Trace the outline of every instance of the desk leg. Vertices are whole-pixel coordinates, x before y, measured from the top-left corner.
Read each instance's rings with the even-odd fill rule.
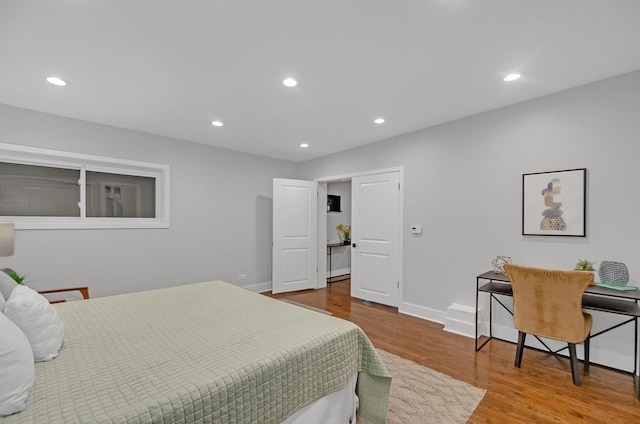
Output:
[[[332,248],[329,248],[329,274],[330,280],[332,277]]]
[[[490,297],[489,301],[490,305],[489,304],[490,308],[489,327],[489,337],[490,339],[493,338],[492,331],[492,310],[493,300],[494,298],[493,293],[490,293]]]
[[[332,269],[332,248],[330,247],[328,247],[329,255],[329,276],[328,281],[331,282],[332,276],[331,277]]]
[[[634,377],[637,373],[638,367],[638,317],[635,317],[634,320],[634,372],[633,370]]]
[[[493,294],[489,293],[490,317],[490,321],[489,323],[490,327],[489,331],[490,335],[483,343],[479,345],[478,342],[479,333],[478,330],[478,321],[479,313],[478,315],[479,299],[479,278],[477,278],[476,285],[477,283],[476,290],[476,299],[475,322],[475,350],[476,352],[482,349],[492,338],[492,306]]]
[[[476,292],[475,319],[475,350],[477,353],[478,349],[478,313],[479,293],[479,280],[477,277],[476,282]]]
[[[634,374],[633,372],[636,394],[636,398],[640,401],[640,378],[637,373],[638,373],[638,364],[640,360],[638,357],[638,318],[636,315],[635,319],[634,352]]]

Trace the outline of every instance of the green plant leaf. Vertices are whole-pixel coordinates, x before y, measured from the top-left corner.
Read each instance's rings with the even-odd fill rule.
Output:
[[[15,280],[17,284],[22,284],[24,281],[26,277],[25,275],[20,275],[13,271],[12,270],[9,274],[10,277],[14,279],[14,282]]]

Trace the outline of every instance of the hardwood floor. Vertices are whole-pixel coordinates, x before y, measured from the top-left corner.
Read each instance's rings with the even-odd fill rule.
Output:
[[[368,304],[349,296],[350,281],[330,283],[328,288],[275,295],[267,294],[278,299],[288,299],[332,312],[334,316],[354,322],[363,329],[375,346],[488,391],[468,423],[602,423],[640,423],[640,401],[636,400],[634,383],[631,375],[592,365],[588,375],[584,375],[581,388],[573,385],[568,359],[529,349],[525,350],[521,369],[514,368],[515,344],[492,339],[480,352],[475,353],[473,339],[445,332],[442,325],[399,313],[396,308],[375,304]]]

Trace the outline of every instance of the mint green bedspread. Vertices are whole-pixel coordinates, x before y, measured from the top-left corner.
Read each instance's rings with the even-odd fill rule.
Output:
[[[0,419],[0,424],[27,423],[31,424],[54,423],[279,423],[300,408],[344,386],[353,375],[359,372],[358,393],[360,400],[359,415],[370,423],[385,423],[390,377],[366,335],[355,324],[263,296],[221,281],[215,281],[55,305],[65,326],[65,336],[60,355],[52,361],[36,363],[36,377],[32,405],[21,413]]]

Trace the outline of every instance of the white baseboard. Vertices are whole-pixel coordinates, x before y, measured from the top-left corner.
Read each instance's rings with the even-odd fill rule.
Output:
[[[255,284],[244,286],[243,287],[248,290],[260,293],[265,292],[272,291],[272,282],[268,281],[270,282],[258,283],[260,284]]]
[[[341,269],[332,269],[331,271],[331,275],[329,275],[328,269],[327,272],[328,278],[330,278],[345,275],[350,274],[350,268],[345,268]]]
[[[444,330],[456,334],[472,338],[475,337],[475,327],[474,323],[475,315],[475,308],[455,303],[452,303],[447,309]]]
[[[398,309],[399,312],[405,314],[417,317],[423,319],[439,323],[444,324],[446,316],[444,312],[429,308],[424,307],[419,305],[412,304],[407,302],[401,302]]]

